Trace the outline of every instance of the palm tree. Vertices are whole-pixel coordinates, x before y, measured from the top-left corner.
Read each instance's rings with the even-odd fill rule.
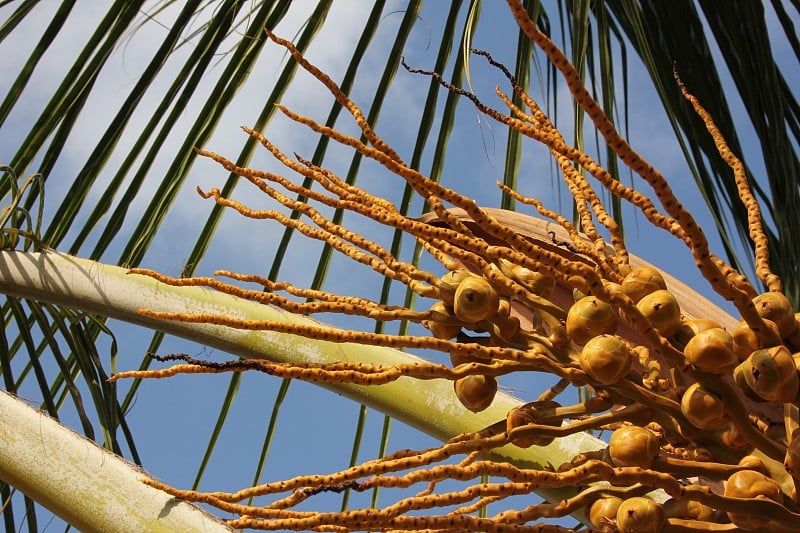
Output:
[[[294,62],[269,43],[260,29],[273,27],[321,62],[344,90],[364,105],[369,123],[398,137],[412,166],[459,189],[483,186],[453,176],[466,170],[453,160],[452,140],[473,143],[486,162],[499,150],[502,163],[482,168],[515,189],[529,187],[529,150],[520,137],[475,124],[471,106],[433,81],[400,72],[400,58],[441,73],[456,85],[484,90],[499,80],[466,53],[471,45],[514,51],[504,56],[522,85],[539,94],[563,115],[565,98],[558,98],[554,71],[542,61],[502,7],[474,2],[351,5],[331,1],[301,6],[287,2],[116,2],[100,15],[79,12],[86,7],[68,1],[46,7],[25,1],[3,5],[2,45],[5,57],[16,57],[0,109],[4,204],[20,207],[4,216],[4,239],[9,247],[49,247],[92,260],[129,267],[148,265],[185,277],[214,270],[222,256],[244,255],[238,268],[312,287],[347,293],[362,289],[388,302],[407,298],[381,279],[355,288],[329,247],[300,250],[302,240],[292,232],[253,235],[224,213],[186,193],[197,183],[212,179],[226,197],[234,194],[239,178],[232,173],[220,187],[218,169],[199,161],[192,147],[209,147],[243,164],[260,165],[256,142],[233,129],[241,122],[272,137],[290,133],[273,113],[279,100],[340,128],[341,106],[308,86]],[[719,157],[702,123],[676,91],[671,71],[676,64],[684,82],[707,108],[731,146],[756,171],[756,193],[769,219],[771,263],[796,309],[800,303],[796,254],[798,218],[798,106],[789,76],[800,55],[791,3],[717,2],[574,2],[560,4],[525,2],[529,12],[544,30],[558,36],[609,115],[633,132],[637,123],[626,107],[645,79],[628,80],[628,69],[641,62],[660,101],[698,189],[709,207],[728,258],[744,272],[753,272],[745,213],[738,201],[731,171]],[[154,463],[140,457],[142,436],[129,423],[145,400],[139,381],[123,388],[105,381],[111,372],[137,366],[130,356],[148,352],[199,351],[164,335],[165,324],[148,324],[155,332],[147,338],[102,317],[132,319],[117,303],[103,309],[87,307],[75,312],[76,301],[47,298],[46,292],[26,293],[3,287],[11,295],[5,301],[1,372],[5,390],[35,400],[50,416],[68,421],[108,449],[152,469]],[[195,448],[199,468],[168,480],[176,484],[200,486],[218,443],[234,432],[237,395],[252,394],[253,383],[235,373],[213,404],[193,396],[205,413],[206,445]],[[277,418],[303,416],[282,401],[299,386],[287,380],[268,384],[272,407],[259,405],[261,433],[252,434],[250,479],[260,480],[274,434],[289,431]],[[360,157],[344,156],[324,138],[307,134],[288,149],[304,152],[314,163],[340,166],[350,182],[368,180]],[[38,528],[36,506],[26,497],[16,496],[13,483],[0,486],[5,529]],[[376,431],[378,454],[388,448],[390,418],[367,422],[367,407],[356,408],[350,461],[358,458],[366,427]],[[394,185],[388,194],[402,212],[420,211],[409,189]],[[484,203],[513,210],[513,198],[500,194],[478,198]],[[390,247],[411,256],[415,253],[399,234],[386,236]],[[576,130],[575,143],[592,148],[591,140],[583,140],[581,118],[573,128],[562,116],[559,126]],[[727,97],[744,109],[752,124],[735,123]],[[391,108],[397,102],[414,107],[416,130],[408,130],[407,113]],[[215,344],[205,335],[201,343],[243,355],[230,341]],[[415,86],[415,99],[403,100],[410,83]],[[124,70],[114,72],[113,57],[121,57]],[[61,56],[69,38],[80,44]],[[470,141],[459,134],[465,127],[473,134]],[[614,158],[601,154],[614,172]]]

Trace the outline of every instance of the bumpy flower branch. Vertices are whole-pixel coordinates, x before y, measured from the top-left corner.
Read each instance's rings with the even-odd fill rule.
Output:
[[[559,383],[478,433],[462,434],[430,450],[406,450],[327,475],[302,476],[229,493],[187,491],[148,481],[178,498],[203,502],[240,517],[228,521],[234,527],[290,530],[565,531],[542,520],[578,513],[593,529],[607,531],[688,531],[791,530],[800,520],[796,483],[800,482],[800,373],[800,319],[781,292],[780,279],[770,271],[759,209],[739,160],[731,152],[708,114],[675,74],[678,88],[706,123],[720,153],[734,171],[738,192],[748,211],[758,275],[770,290],[760,295],[749,281],[711,252],[701,228],[674,195],[665,178],[629,146],[590,95],[564,54],[534,25],[519,2],[509,1],[519,25],[562,73],[572,93],[619,159],[651,186],[665,214],[643,193],[621,183],[588,155],[569,146],[541,108],[487,52],[475,51],[503,73],[528,110],[519,109],[498,87],[496,92],[510,114],[492,109],[472,93],[446,83],[437,73],[418,70],[471,100],[482,113],[547,146],[577,204],[583,235],[567,219],[500,183],[503,190],[559,226],[549,237],[519,231],[504,213],[480,208],[475,201],[435,182],[408,166],[367,122],[357,105],[289,43],[267,31],[269,38],[286,48],[303,68],[323,83],[354,119],[367,143],[279,106],[285,116],[376,161],[407,182],[427,203],[433,213],[418,220],[401,215],[389,201],[372,195],[299,156],[289,157],[258,132],[243,128],[285,166],[321,187],[303,187],[280,175],[238,166],[218,154],[198,149],[304,219],[289,217],[276,210],[254,210],[213,190],[198,193],[251,219],[270,219],[330,245],[335,250],[435,302],[423,310],[381,304],[369,299],[300,288],[254,275],[218,271],[215,278],[176,279],[144,268],[130,271],[176,286],[202,286],[299,314],[338,313],[384,321],[405,320],[426,328],[431,335],[395,335],[205,314],[140,311],[156,318],[280,332],[324,340],[437,351],[449,355],[451,365],[432,363],[384,366],[367,361],[326,364],[279,363],[251,360],[211,362],[180,354],[152,357],[180,363],[166,369],[124,372],[113,377],[163,378],[183,374],[253,370],[285,378],[376,386],[404,377],[420,380],[447,379],[465,408],[478,412],[492,404],[500,376],[526,370],[559,376]],[[578,164],[605,189],[641,210],[647,220],[685,242],[712,288],[735,304],[743,319],[731,332],[712,319],[687,315],[657,269],[632,266],[620,232],[590,181],[573,166]],[[487,460],[488,453],[503,446],[544,446],[559,438],[589,430],[612,430],[608,447],[542,470]],[[447,270],[442,276],[401,260],[380,245],[330,219],[308,202],[353,212],[414,237]],[[323,493],[376,488],[407,490],[388,506],[329,513],[293,510],[297,505]],[[576,495],[560,502],[534,504],[513,510],[510,497],[555,487],[576,487]],[[554,400],[570,386],[589,388],[590,398],[566,407]],[[488,517],[476,513],[499,502],[507,509]],[[258,507],[238,503],[253,496],[272,500]],[[440,489],[443,480],[463,481],[464,489]],[[659,488],[670,499],[658,504],[650,493]],[[280,193],[279,188],[309,200],[303,203]],[[258,285],[248,290],[219,278]],[[427,487],[409,497],[406,491],[418,483]],[[601,236],[600,225],[610,234],[610,243]]]

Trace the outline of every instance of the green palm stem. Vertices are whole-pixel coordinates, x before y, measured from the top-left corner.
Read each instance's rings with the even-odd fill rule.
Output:
[[[200,531],[218,533],[229,533],[233,530],[210,514],[191,504],[177,500],[163,492],[141,483],[141,479],[149,476],[139,468],[62,425],[42,412],[30,407],[24,402],[0,389],[0,478],[16,489],[21,491],[81,531],[90,533],[107,531],[111,528],[117,531],[148,531],[153,532]]]
[[[387,365],[418,361],[415,356],[391,348],[322,341],[268,331],[245,331],[209,324],[193,324],[152,319],[136,312],[140,308],[187,313],[212,313],[244,318],[266,320],[281,320],[313,324],[319,324],[308,318],[199,287],[172,287],[145,276],[128,275],[126,269],[54,252],[5,252],[0,255],[0,292],[7,294],[70,307],[174,334],[244,358],[260,358],[274,361],[327,363],[337,361],[358,360]],[[523,402],[499,393],[491,407],[477,414],[466,410],[454,394],[452,384],[445,380],[432,380],[422,384],[415,379],[403,378],[382,386],[324,385],[336,392],[379,410],[443,441],[464,432],[474,432],[505,418],[508,411]],[[606,443],[586,433],[578,433],[554,441],[548,446],[523,449],[515,446],[507,446],[493,452],[493,459],[538,469],[567,462],[577,454],[602,448]],[[576,488],[542,490],[539,494],[548,501],[558,501],[577,494]],[[15,486],[18,478],[8,478],[13,457],[0,458],[0,476]],[[29,496],[48,506],[54,502],[43,495],[33,492]],[[164,509],[164,503],[154,500],[151,512],[158,514]],[[69,518],[58,509],[50,508],[55,513]],[[87,491],[93,488],[90,479],[86,484]],[[88,499],[92,496],[77,496]]]

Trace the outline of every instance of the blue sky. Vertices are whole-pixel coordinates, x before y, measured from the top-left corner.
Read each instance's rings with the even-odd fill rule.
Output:
[[[229,382],[225,376],[191,376],[143,383],[129,418],[145,467],[156,476],[178,487],[190,487]],[[335,471],[347,466],[358,409],[356,404],[311,385],[297,382],[291,385],[263,478],[273,480],[301,474]],[[48,184],[47,195],[51,214],[108,123],[109,118],[132,87],[176,12],[170,7],[132,34],[111,58],[93,93],[93,111],[82,115],[77,130]],[[200,488],[211,490],[234,490],[250,484],[279,381],[256,374],[246,375]],[[705,227],[715,249],[721,251],[715,233],[643,68],[631,57],[630,136],[635,147],[667,176],[680,198]],[[491,206],[499,205],[500,195],[493,182],[502,178],[506,131],[476,114],[471,104],[462,101],[450,144],[442,182]],[[33,122],[98,18],[97,3],[79,3],[57,46],[48,52],[18,105],[0,131],[0,163],[9,161],[20,137]],[[198,160],[143,265],[177,275],[212,204],[198,197],[193,188],[221,186],[228,174],[211,161]],[[283,229],[273,223],[257,223],[228,212],[197,274],[206,275],[218,268],[265,274]],[[246,138],[238,126],[252,124],[286,60],[285,52],[270,44],[205,147],[234,159]],[[359,32],[345,29],[361,27],[368,14],[362,1],[337,0],[306,56],[335,79],[341,79]],[[399,71],[376,130],[409,159],[428,82],[425,78]],[[641,215],[629,224],[629,250],[659,265],[720,303],[707,289],[684,246],[662,231],[652,231]],[[360,71],[352,98],[366,109],[369,105],[390,43],[400,22],[405,2],[391,1]],[[542,199],[547,206],[571,210],[545,150],[531,143],[525,146],[519,192]],[[487,2],[473,43],[512,65],[517,29],[504,4]],[[197,103],[178,120],[152,171],[153,176],[132,204],[122,235],[103,259],[113,262],[182,140],[182,131],[191,125],[200,108]],[[406,60],[415,67],[431,68],[437,51],[436,32],[445,18],[444,3],[427,2],[406,45]],[[2,45],[0,72],[17,72],[56,3],[44,3]],[[300,71],[283,103],[302,114],[324,121],[332,100],[321,85]],[[345,294],[374,295],[381,285],[377,275],[356,267],[346,258],[336,257],[325,289]],[[301,286],[310,285],[320,244],[294,238],[280,277]],[[317,139],[302,127],[276,115],[265,134],[288,152],[311,156]],[[120,367],[134,368],[146,349],[151,334],[134,327],[112,322],[120,351]],[[170,69],[182,63],[192,46],[191,41],[170,56],[165,70],[133,119],[131,129],[145,124],[170,80]],[[374,164],[364,163],[358,185],[398,202],[399,180]],[[496,83],[508,90],[502,78],[476,58],[471,62],[474,88],[489,105],[503,106],[493,93]],[[395,423],[389,450],[433,446],[434,440]],[[308,16],[310,3],[296,2],[275,32],[287,38],[297,35]],[[383,415],[370,410],[360,459],[375,456]],[[224,357],[180,339],[168,338],[159,350]],[[343,176],[353,154],[332,146],[324,164]],[[133,137],[126,134],[100,179],[109,181]],[[256,208],[272,205],[242,183],[234,196]],[[568,94],[563,86],[559,90],[559,123],[570,138]],[[752,148],[753,138],[738,101],[731,99],[746,149]],[[250,165],[260,169],[284,172],[267,154],[259,153]],[[543,388],[539,381],[528,390],[515,380],[514,393],[528,400]],[[338,123],[345,132],[355,132],[353,122],[344,116]],[[373,232],[353,216],[344,220],[360,230]],[[13,76],[0,78],[0,94],[5,94]],[[422,171],[430,169],[432,145],[423,159]],[[389,244],[390,232],[367,233]],[[747,160],[758,174],[762,162],[752,157]],[[786,44],[776,43],[778,55],[790,53]],[[0,20],[5,19],[14,5],[0,9]],[[199,88],[201,94],[210,90],[213,78]],[[222,70],[226,57],[220,56],[215,75]],[[74,421],[74,413],[65,412],[65,421]],[[399,301],[403,293],[394,289],[392,296]],[[797,72],[788,82],[797,87]]]

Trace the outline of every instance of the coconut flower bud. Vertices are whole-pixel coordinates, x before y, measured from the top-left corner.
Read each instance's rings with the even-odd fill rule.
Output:
[[[551,276],[539,272],[533,271],[525,267],[515,265],[511,270],[512,274],[512,278],[519,282],[534,293],[546,298],[552,294],[555,286],[555,279]]]
[[[621,290],[635,302],[640,301],[643,297],[656,291],[666,289],[666,283],[659,271],[651,267],[642,267],[634,269],[626,275],[621,284]]]
[[[684,393],[681,400],[681,410],[684,415],[693,425],[701,429],[712,430],[720,429],[726,425],[727,421],[725,414],[725,405],[722,399],[714,393],[698,383],[693,383]]]
[[[461,281],[468,277],[473,276],[467,269],[459,269],[457,270],[450,271],[440,277],[438,285],[441,290],[453,293],[456,291]]]
[[[734,345],[734,351],[741,360],[745,359],[753,352],[759,349],[767,347],[762,344],[758,335],[752,330],[747,322],[742,320],[734,330],[732,334]],[[776,336],[780,335],[778,327],[776,323],[770,319],[764,318],[763,321],[766,327],[772,331]]]
[[[453,314],[451,309],[443,301],[438,301],[433,304],[430,309],[431,315],[431,319],[424,322],[424,324],[431,332],[434,337],[447,340],[456,336],[461,330],[461,325],[458,320]]]
[[[797,327],[795,319],[794,312],[788,299],[784,294],[777,292],[767,292],[754,297],[753,302],[759,315],[763,318],[771,320],[777,325],[780,338],[784,339],[792,335]]]
[[[683,350],[686,345],[692,337],[703,331],[714,328],[721,328],[722,326],[717,322],[710,319],[701,318],[699,319],[692,319],[682,323],[676,333],[675,332],[670,340],[673,345],[679,349]]]
[[[520,331],[520,318],[503,315],[498,312],[491,320],[492,326],[490,330],[491,332],[503,341],[508,342]]]
[[[752,445],[734,424],[729,423],[726,429],[722,432],[721,437],[722,440],[725,445],[736,450],[752,449]]]
[[[642,497],[635,497],[624,500],[620,505],[617,512],[617,528],[620,533],[659,533],[663,528],[666,522],[666,515],[662,506],[652,500]]]
[[[659,439],[656,434],[645,428],[637,426],[624,426],[614,431],[610,440],[608,450],[612,463],[618,467],[637,466],[643,468],[649,468],[659,453],[660,449]]]
[[[630,350],[625,342],[617,336],[605,334],[595,337],[586,343],[579,355],[579,362],[582,370],[595,380],[605,385],[611,385],[624,377],[630,370],[633,358]]]
[[[512,308],[511,303],[509,299],[505,297],[499,299],[498,309],[497,314],[503,317],[510,317]]]
[[[794,359],[786,347],[782,345],[766,349],[757,350],[750,355],[739,367],[742,377],[752,391],[765,400],[786,403],[792,402],[797,398],[800,381]]]
[[[523,408],[514,408],[509,411],[506,418],[506,431],[510,432],[514,429],[529,424],[539,424],[560,427],[563,421],[563,417],[551,415],[547,413],[561,406],[557,402],[549,401],[537,401],[532,405],[528,405]],[[523,437],[519,437],[512,440],[513,444],[522,448],[527,448],[534,445],[545,446],[551,443],[556,439],[554,435],[531,435]]]
[[[569,309],[566,320],[566,327],[567,333],[571,340],[579,345],[584,345],[595,336],[603,334],[613,334],[617,328],[617,317],[612,307],[607,303],[600,300],[594,296],[586,296],[576,301]]]
[[[600,498],[591,503],[585,511],[591,526],[596,529],[600,530],[612,524],[616,518],[617,512],[620,506],[624,502],[621,498],[614,496]]]
[[[779,503],[783,502],[783,495],[778,483],[766,476],[753,470],[741,470],[731,475],[725,483],[724,495],[728,497],[747,498],[754,498],[760,496],[769,498]],[[754,530],[763,529],[770,520],[754,516],[749,513],[738,513],[728,512],[728,518],[736,525],[745,530]]]
[[[490,318],[496,314],[499,308],[500,300],[496,291],[487,280],[482,277],[471,275],[462,280],[456,289],[453,306],[456,317],[465,322],[471,323]]]
[[[681,314],[679,304],[672,294],[666,290],[657,290],[645,296],[637,303],[637,307],[642,314],[649,320],[655,329],[657,329],[662,336],[669,337],[676,333],[681,324]]]
[[[493,376],[473,375],[458,379],[454,383],[455,393],[465,408],[473,412],[480,412],[490,406],[498,389],[498,382]]]
[[[738,358],[733,351],[733,341],[731,335],[722,328],[712,328],[701,332],[690,339],[684,350],[685,358],[694,366],[705,371],[720,374],[725,373],[737,364]]]

